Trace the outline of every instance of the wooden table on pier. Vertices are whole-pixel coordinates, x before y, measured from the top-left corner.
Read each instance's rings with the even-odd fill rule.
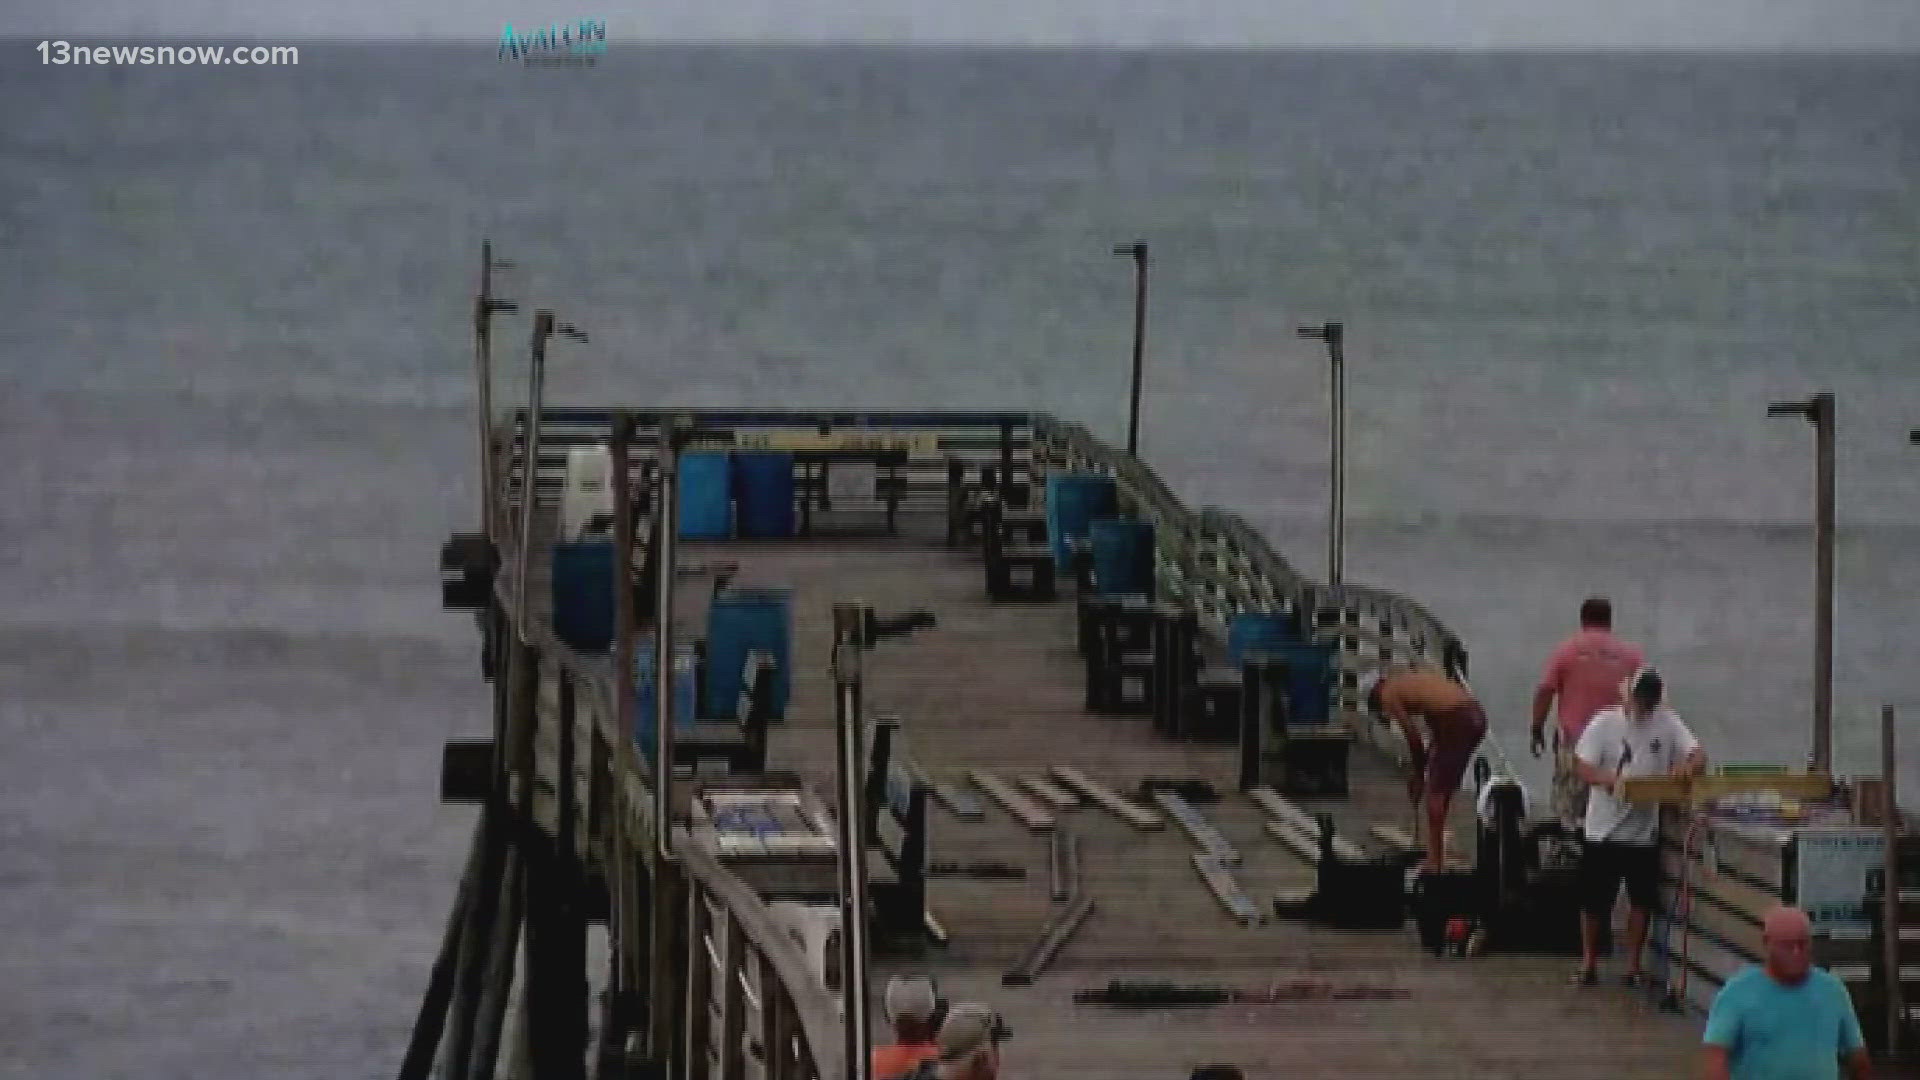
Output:
[[[832,510],[829,475],[834,464],[871,463],[880,473],[876,478],[877,491],[873,494],[882,500],[884,507],[884,532],[889,535],[897,534],[897,515],[903,481],[900,470],[909,462],[906,448],[834,448],[791,450],[801,473],[797,484],[800,510],[799,534],[804,537],[813,535],[813,513],[816,503],[821,510]]]

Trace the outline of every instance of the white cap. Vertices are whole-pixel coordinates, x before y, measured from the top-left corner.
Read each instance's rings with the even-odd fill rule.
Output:
[[[948,1061],[958,1060],[985,1047],[992,1036],[996,1018],[992,1009],[979,1003],[960,1003],[953,1006],[938,1033],[939,1057]]]
[[[921,976],[893,977],[886,985],[883,998],[885,1011],[890,1021],[897,1022],[905,1020],[923,1022],[931,1018],[936,1007],[936,993],[931,980]]]

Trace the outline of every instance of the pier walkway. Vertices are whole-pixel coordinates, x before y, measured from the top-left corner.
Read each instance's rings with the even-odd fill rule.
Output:
[[[1001,1010],[1015,1034],[1004,1050],[1008,1076],[1181,1080],[1199,1063],[1235,1063],[1254,1078],[1534,1078],[1601,1080],[1688,1076],[1697,1066],[1699,1021],[1660,1014],[1647,996],[1615,988],[1576,989],[1566,984],[1572,960],[1537,957],[1434,958],[1420,949],[1414,930],[1346,932],[1271,917],[1274,894],[1312,888],[1313,869],[1265,833],[1261,808],[1235,791],[1235,750],[1158,739],[1148,718],[1085,714],[1072,602],[995,605],[983,596],[979,555],[926,544],[819,543],[770,546],[694,545],[688,558],[738,560],[741,584],[791,587],[796,609],[794,705],[771,742],[770,757],[833,792],[834,723],[829,612],[833,603],[857,596],[883,610],[930,607],[939,626],[877,648],[866,665],[868,712],[899,715],[908,752],[930,778],[966,788],[968,772],[980,768],[1010,781],[1067,764],[1126,793],[1145,777],[1201,777],[1223,793],[1220,802],[1197,807],[1242,855],[1238,880],[1268,920],[1249,928],[1229,917],[1190,864],[1194,843],[1176,826],[1144,833],[1090,804],[1057,815],[1081,842],[1082,889],[1096,900],[1089,920],[1031,987],[1003,987],[1001,981],[1057,906],[1048,893],[1048,843],[974,789],[986,816],[971,823],[934,809],[931,856],[942,863],[1006,862],[1031,868],[1024,882],[934,878],[929,906],[952,940],[921,959],[880,959],[874,966],[875,1031],[885,1031],[877,995],[886,975],[930,972],[950,999],[983,1001]],[[1187,1009],[1125,1010],[1074,1004],[1073,991],[1102,987],[1115,978],[1255,988],[1297,980],[1405,989],[1405,1000],[1300,1002]],[[1366,838],[1368,823],[1407,823],[1405,782],[1382,754],[1357,752],[1348,800],[1296,803],[1333,814],[1343,837]],[[1456,804],[1455,836],[1471,837],[1471,817]]]
[[[919,432],[892,535],[680,543],[675,565],[737,563],[732,587],[792,590],[791,698],[785,719],[770,724],[765,771],[796,773],[829,808],[836,802],[832,606],[858,600],[885,614],[927,608],[937,625],[878,645],[863,660],[866,716],[899,716],[898,750],[925,780],[967,790],[985,812],[967,821],[936,802],[929,811],[931,862],[1021,865],[1025,879],[930,878],[927,911],[948,939],[913,956],[875,955],[870,968],[874,1038],[886,1038],[878,991],[889,974],[930,972],[950,1000],[990,1003],[1010,1024],[1006,1076],[1180,1080],[1201,1063],[1237,1064],[1251,1077],[1533,1078],[1627,1080],[1693,1075],[1700,1019],[1660,1014],[1643,993],[1568,986],[1570,959],[1551,957],[1432,958],[1412,930],[1347,932],[1273,917],[1274,895],[1313,887],[1312,866],[1268,833],[1268,812],[1240,790],[1235,748],[1161,738],[1150,719],[1086,713],[1071,576],[1053,601],[990,601],[977,546],[951,545],[949,469],[1034,480],[1059,471],[1113,476],[1122,513],[1155,525],[1155,592],[1194,611],[1212,634],[1237,610],[1296,610],[1338,640],[1339,709],[1355,731],[1347,798],[1297,804],[1333,815],[1340,835],[1378,852],[1368,827],[1410,819],[1393,738],[1351,715],[1356,671],[1383,656],[1426,657],[1465,670],[1461,644],[1414,601],[1362,587],[1329,588],[1300,576],[1230,513],[1186,510],[1142,464],[1105,448],[1080,428],[1039,415],[686,413],[698,430],[746,443],[768,430]],[[550,552],[565,451],[627,432],[632,490],[644,493],[670,412],[543,411],[523,640],[515,633],[522,424],[505,424],[496,439],[500,499],[487,537],[457,537],[443,557],[449,607],[478,614],[497,700],[493,740],[449,747],[442,795],[486,807],[408,1065],[442,1060],[450,1077],[493,1077],[496,1060],[525,1063],[532,1077],[847,1077],[839,998],[761,897],[686,825],[701,778],[674,781],[671,856],[657,851],[651,771],[636,748],[609,652],[569,648],[550,625]],[[1231,917],[1195,871],[1195,842],[1176,824],[1145,832],[1098,805],[1056,811],[1080,846],[1080,894],[1094,899],[1093,914],[1030,985],[1001,985],[1046,921],[1066,905],[1049,896],[1049,836],[1023,826],[968,780],[979,769],[1012,783],[1067,765],[1127,796],[1147,777],[1205,778],[1221,797],[1196,807],[1243,857],[1233,873],[1262,918],[1253,926]],[[1113,979],[1215,984],[1251,991],[1300,980],[1401,991],[1397,997],[1125,1010],[1073,1000]],[[675,638],[700,634],[710,582],[690,575],[676,587]],[[605,924],[612,947],[605,972],[586,970],[586,925]],[[652,554],[638,502],[639,533],[626,563],[641,571]],[[1452,830],[1470,859],[1473,824],[1463,795]],[[633,612],[611,655],[646,629]],[[1492,718],[1512,738],[1520,717]]]

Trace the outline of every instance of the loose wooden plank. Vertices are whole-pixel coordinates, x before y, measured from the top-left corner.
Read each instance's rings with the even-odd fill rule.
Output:
[[[1811,800],[1827,797],[1832,791],[1832,776],[1822,773],[1785,773],[1772,775],[1710,775],[1686,779],[1667,777],[1628,778],[1622,785],[1622,797],[1629,802],[1650,802],[1673,803],[1702,802],[1728,795],[1765,792],[1776,793],[1785,797]]]
[[[1210,854],[1226,866],[1239,866],[1241,861],[1240,855],[1225,838],[1180,796],[1170,791],[1160,790],[1154,792],[1155,800],[1182,828],[1202,851]]]
[[[970,774],[971,781],[985,792],[1025,826],[1036,831],[1050,830],[1057,824],[1054,816],[992,774],[976,770]]]
[[[1248,796],[1274,819],[1317,843],[1320,830],[1319,822],[1269,787],[1256,787],[1247,792]],[[1333,840],[1333,849],[1337,858],[1350,861],[1359,861],[1365,858],[1365,852],[1356,844],[1336,834]]]
[[[1373,823],[1369,828],[1370,833],[1378,840],[1398,854],[1408,856],[1424,850],[1404,828],[1387,823]],[[1447,870],[1471,870],[1471,865],[1459,854],[1450,854],[1445,863]],[[1454,834],[1450,829],[1443,833],[1449,853],[1455,851]]]
[[[952,814],[964,821],[979,821],[984,819],[984,810],[973,798],[964,791],[946,782],[929,783],[929,789],[934,798]]]
[[[1073,898],[1079,893],[1078,848],[1076,838],[1066,829],[1057,829],[1050,836],[1049,863],[1051,898],[1056,901],[1065,901]]]
[[[1248,926],[1258,925],[1263,921],[1259,909],[1240,887],[1226,866],[1218,859],[1206,853],[1196,852],[1191,855],[1192,863],[1202,879],[1229,916]]]
[[[1138,829],[1145,830],[1156,830],[1164,827],[1164,820],[1160,815],[1129,800],[1071,766],[1053,765],[1050,771],[1056,779],[1088,800],[1106,809]]]
[[[1023,955],[1020,961],[1003,975],[1002,982],[1005,986],[1030,985],[1034,980],[1055,957],[1066,942],[1080,927],[1094,909],[1094,899],[1090,896],[1083,896],[1047,923],[1036,940]]]
[[[1054,784],[1042,777],[1034,776],[1026,776],[1019,779],[1019,783],[1056,810],[1064,810],[1076,808],[1081,805],[1081,800],[1077,795]]]
[[[1297,857],[1312,866],[1317,866],[1319,859],[1319,845],[1314,839],[1299,832],[1287,823],[1275,820],[1270,820],[1265,823],[1267,833]]]

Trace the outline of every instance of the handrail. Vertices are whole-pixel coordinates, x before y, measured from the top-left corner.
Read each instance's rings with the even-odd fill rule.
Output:
[[[763,901],[682,827],[674,830],[674,846],[689,877],[718,900],[736,928],[744,933],[753,950],[766,959],[800,1026],[797,1033],[806,1048],[802,1059],[812,1061],[818,1080],[838,1080],[845,1075],[840,1018],[832,1006],[833,998],[808,974],[805,960],[782,931],[771,921]],[[783,1049],[764,1045],[761,1052],[769,1057]],[[762,985],[762,1010],[772,1005],[765,998],[768,988]],[[729,960],[730,979],[740,970]],[[814,991],[795,994],[796,989]]]

